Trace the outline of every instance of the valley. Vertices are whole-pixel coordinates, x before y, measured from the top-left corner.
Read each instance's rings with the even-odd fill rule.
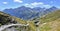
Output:
[[[0,27],[3,27],[3,28],[0,28],[1,30],[3,30],[3,31],[7,31],[7,30],[13,31],[13,30],[16,30],[16,31],[60,31],[60,30],[59,30],[60,28],[59,27],[60,27],[59,23],[60,24],[60,10],[55,10],[55,11],[46,11],[46,12],[49,12],[49,13],[44,14],[41,16],[39,14],[36,14],[36,17],[35,16],[33,16],[34,18],[31,18],[31,19],[25,20],[21,18],[19,18],[15,16],[6,13],[8,13],[0,12],[0,18],[2,19],[0,20]],[[23,24],[25,25],[28,24],[28,26],[22,26]],[[15,25],[19,25],[19,26],[15,26]],[[9,25],[9,24],[12,24],[12,25]],[[4,26],[6,29],[4,29]],[[45,13],[44,11],[43,13]],[[20,23],[21,25],[19,25]],[[12,25],[14,25],[12,26]],[[39,16],[38,15],[39,15]],[[27,18],[27,17],[26,18]],[[10,27],[10,28],[9,28]],[[8,29],[7,29],[8,28]],[[11,30],[10,29],[11,29]]]

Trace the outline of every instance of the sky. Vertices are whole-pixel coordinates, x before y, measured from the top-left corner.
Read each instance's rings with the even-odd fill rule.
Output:
[[[60,0],[0,0],[0,10],[8,9],[11,8],[15,8],[23,6],[34,8],[35,7],[48,8],[52,7],[53,6],[58,7],[56,8],[60,8]]]

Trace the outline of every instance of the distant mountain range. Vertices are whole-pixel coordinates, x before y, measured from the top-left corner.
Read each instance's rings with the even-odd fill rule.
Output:
[[[33,8],[25,7],[26,6],[23,6],[13,9],[12,8],[3,10],[3,12],[10,14],[10,15],[18,17],[22,19],[27,20],[35,17],[39,17],[46,14],[50,12],[52,12],[58,9],[59,8],[54,7],[54,6],[48,9],[44,8],[37,7]]]

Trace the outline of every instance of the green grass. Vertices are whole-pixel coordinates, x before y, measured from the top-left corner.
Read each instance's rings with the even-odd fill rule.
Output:
[[[52,28],[48,25],[50,24],[47,24],[42,27],[40,27],[40,31],[47,31],[51,29]]]
[[[48,14],[44,17],[41,17],[40,20],[41,24],[46,23],[46,24],[41,27],[40,28],[41,31],[60,31],[60,24],[59,26],[60,22],[60,10],[58,10],[56,11]],[[54,27],[55,26],[57,27]]]

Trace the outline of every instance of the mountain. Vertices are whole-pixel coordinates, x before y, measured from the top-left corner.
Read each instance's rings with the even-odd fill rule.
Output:
[[[7,9],[3,10],[4,12],[12,15],[13,16],[15,16],[21,18],[25,20],[32,18],[39,15],[39,13],[35,11],[28,7],[22,6],[23,7],[19,7],[14,9]],[[36,16],[36,14],[37,14],[37,15]]]
[[[52,8],[46,9],[43,11],[42,10],[42,15],[43,15],[56,11],[54,10],[58,10],[59,9],[54,6],[50,7]]]
[[[38,7],[32,8],[27,7],[23,6],[13,9],[12,8],[10,9],[6,9],[2,11],[9,14],[10,14],[10,15],[18,17],[25,20],[28,20],[35,17],[39,17],[48,13],[56,10],[58,8],[54,7],[54,6],[48,9]]]
[[[52,7],[48,9],[45,10],[48,12],[52,12],[58,9],[59,8],[57,8],[53,6],[54,7]]]
[[[36,8],[31,9],[35,11],[40,12],[44,11],[45,8],[35,7]]]

